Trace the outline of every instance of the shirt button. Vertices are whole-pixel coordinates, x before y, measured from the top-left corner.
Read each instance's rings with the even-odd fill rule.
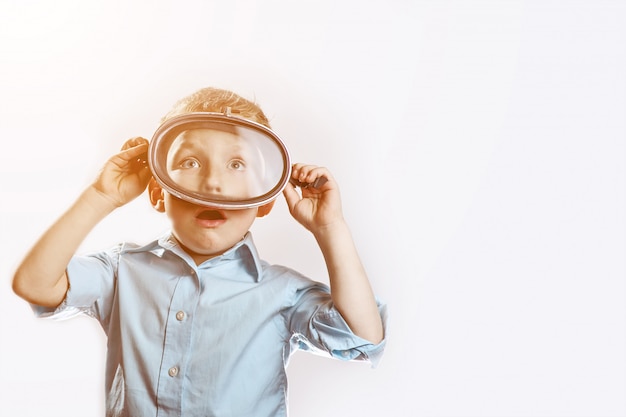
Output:
[[[182,311],[178,311],[176,314],[176,319],[179,321],[181,321],[185,319],[185,313]]]
[[[168,371],[169,376],[173,377],[177,376],[179,371],[177,367],[171,367]]]
[[[346,350],[342,351],[341,355],[345,358],[347,358],[350,354],[350,352]]]

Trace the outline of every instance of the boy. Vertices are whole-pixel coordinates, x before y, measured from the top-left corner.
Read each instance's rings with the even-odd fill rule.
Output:
[[[128,140],[120,152],[109,159],[95,180],[36,243],[16,271],[13,281],[14,292],[32,304],[39,316],[66,317],[82,312],[97,318],[107,335],[106,394],[107,416],[285,416],[287,384],[285,369],[290,354],[298,348],[320,350],[340,359],[362,359],[376,362],[382,353],[384,306],[377,304],[343,216],[337,184],[327,169],[303,164],[294,164],[291,178],[308,184],[323,176],[327,181],[317,188],[303,188],[299,194],[291,183],[282,192],[293,217],[316,236],[329,273],[330,289],[290,269],[261,261],[248,231],[255,218],[269,213],[273,202],[254,208],[215,210],[216,216],[204,217],[207,208],[185,201],[164,190],[153,178],[145,162],[149,141],[139,137]],[[82,257],[74,254],[90,230],[109,213],[140,195],[147,188],[152,206],[169,217],[172,231],[145,246],[124,243],[112,249]],[[227,108],[237,115],[269,127],[268,120],[257,105],[229,91],[207,88],[179,101],[164,119],[192,112],[222,112]]]

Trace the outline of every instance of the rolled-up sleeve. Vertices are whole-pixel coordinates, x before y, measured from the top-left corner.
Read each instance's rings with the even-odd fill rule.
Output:
[[[284,311],[292,338],[292,343],[297,348],[311,351],[315,353],[324,353],[340,360],[362,360],[369,361],[373,368],[377,366],[382,356],[387,339],[375,344],[354,334],[340,313],[334,306],[330,294],[330,289],[326,285],[301,278],[291,294],[291,307]],[[387,324],[387,309],[385,304],[377,300],[378,308],[385,333]]]
[[[62,303],[57,308],[48,308],[36,305],[31,305],[34,312],[39,318],[66,319],[81,314],[86,314],[102,321],[108,309],[107,304],[114,289],[115,265],[117,258],[115,254],[118,250],[83,256],[76,256],[71,259],[66,269],[69,282],[69,288]]]

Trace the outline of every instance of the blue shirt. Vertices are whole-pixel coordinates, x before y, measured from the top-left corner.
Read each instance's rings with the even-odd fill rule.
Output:
[[[97,319],[106,333],[108,342],[105,382],[107,417],[175,416],[287,416],[287,384],[285,368],[292,353],[299,348],[345,360],[369,360],[375,366],[384,348],[384,342],[375,345],[353,334],[331,301],[329,288],[283,266],[271,265],[260,259],[250,234],[228,251],[197,266],[169,234],[147,245],[122,244],[108,251],[73,258],[67,268],[70,288],[63,303],[56,309],[34,308],[41,317],[65,318],[84,313]],[[385,305],[379,304],[380,315],[385,319]]]

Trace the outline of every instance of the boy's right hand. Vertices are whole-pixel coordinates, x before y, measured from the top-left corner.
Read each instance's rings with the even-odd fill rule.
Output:
[[[57,307],[66,296],[69,285],[67,266],[81,243],[97,223],[114,209],[127,203],[142,193],[151,177],[151,172],[147,164],[148,140],[138,137],[126,141],[120,152],[110,158],[103,167],[95,180],[70,207],[39,239],[16,270],[13,280],[13,288],[16,294],[34,304],[52,308]]]
[[[151,172],[147,162],[148,140],[140,137],[136,137],[126,141],[122,147],[120,152],[113,156],[106,162],[92,186],[101,195],[107,199],[116,208],[121,206],[131,201],[142,193],[145,189],[151,177]]]

